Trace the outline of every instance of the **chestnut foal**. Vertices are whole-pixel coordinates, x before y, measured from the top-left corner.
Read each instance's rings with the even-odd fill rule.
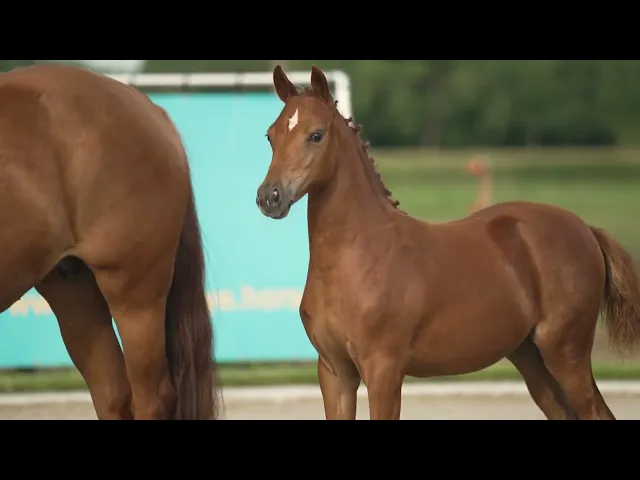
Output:
[[[596,386],[591,367],[591,353],[599,312],[603,312],[612,341],[617,347],[633,347],[640,338],[640,282],[630,255],[606,232],[589,226],[572,213],[553,206],[523,202],[497,203],[461,220],[431,225],[400,212],[378,175],[357,130],[337,110],[324,74],[314,66],[311,72],[311,88],[300,93],[278,66],[274,71],[274,86],[285,107],[266,134],[274,153],[265,179],[257,192],[257,204],[265,216],[282,220],[295,202],[308,193],[309,269],[300,311],[305,330],[318,353],[318,374],[327,419],[355,419],[356,395],[361,379],[368,388],[370,419],[400,419],[402,382],[406,375],[422,377],[462,374],[483,369],[507,357],[521,373],[535,402],[548,419],[615,419]]]

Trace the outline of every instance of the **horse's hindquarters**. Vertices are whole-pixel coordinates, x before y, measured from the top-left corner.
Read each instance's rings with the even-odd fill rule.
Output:
[[[604,290],[604,263],[600,249],[589,229],[575,216],[561,210],[542,206],[526,207],[496,206],[484,213],[488,217],[443,228],[440,241],[432,246],[440,262],[436,281],[428,282],[426,290],[427,305],[437,305],[426,312],[415,333],[410,364],[411,375],[421,376],[462,374],[482,369],[513,353],[532,332],[538,336],[570,327],[574,322],[582,322],[573,333],[587,338],[592,338]],[[467,229],[483,229],[471,236]]]

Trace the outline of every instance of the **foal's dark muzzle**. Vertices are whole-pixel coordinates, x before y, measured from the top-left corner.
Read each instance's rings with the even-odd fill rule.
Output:
[[[287,216],[292,203],[292,198],[288,191],[279,183],[265,183],[258,188],[256,200],[256,204],[264,215],[274,219],[281,219]]]

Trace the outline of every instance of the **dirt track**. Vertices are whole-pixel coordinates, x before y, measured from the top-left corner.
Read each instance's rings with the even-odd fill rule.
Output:
[[[467,395],[414,396],[408,396],[403,399],[402,419],[545,419],[528,396],[511,394],[496,396]],[[322,405],[320,398],[294,399],[236,399],[226,400],[226,418],[232,420],[263,419],[273,420],[282,419],[324,419]],[[91,404],[84,402],[65,403],[53,403],[38,405],[0,405],[0,419],[96,419]],[[640,419],[640,394],[636,393],[627,394],[604,394],[609,405],[619,419]],[[368,410],[365,398],[361,398],[358,407],[358,419],[368,419]]]

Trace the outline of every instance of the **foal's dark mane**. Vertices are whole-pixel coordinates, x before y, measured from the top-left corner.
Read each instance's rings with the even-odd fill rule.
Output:
[[[353,117],[347,118],[343,117],[341,113],[337,109],[338,100],[336,100],[333,105],[326,105],[330,108],[334,108],[337,114],[345,121],[347,125],[355,135],[361,146],[364,155],[359,155],[366,174],[372,184],[378,189],[394,208],[398,209],[400,202],[392,198],[392,193],[385,185],[381,175],[377,170],[375,161],[369,154],[370,143],[363,140],[361,136],[360,131],[362,126],[357,124],[352,124]],[[316,97],[312,88],[305,88],[301,90],[300,95],[306,97]],[[362,161],[364,156],[368,161]]]

